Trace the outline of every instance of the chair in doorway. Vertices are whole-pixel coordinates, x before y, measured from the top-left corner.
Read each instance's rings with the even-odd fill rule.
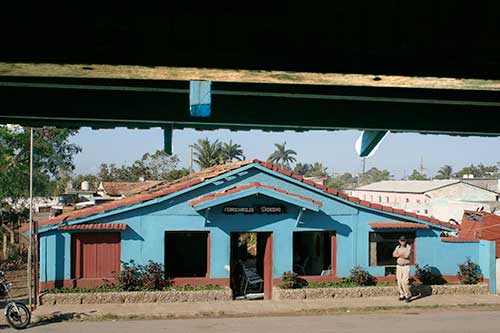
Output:
[[[240,291],[243,295],[247,295],[249,293],[261,293],[263,289],[263,279],[255,272],[243,263],[240,263],[241,267],[241,280]]]

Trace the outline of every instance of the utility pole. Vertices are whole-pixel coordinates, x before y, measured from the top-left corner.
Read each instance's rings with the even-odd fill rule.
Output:
[[[366,167],[366,157],[363,157],[362,160],[362,174],[364,174],[366,170],[365,171]]]
[[[30,139],[29,172],[29,238],[28,261],[28,288],[29,306],[30,310],[33,310],[32,303],[32,283],[33,279],[32,272],[32,252],[33,248],[32,244],[33,240],[32,233],[33,235],[33,128],[30,128]]]
[[[421,175],[424,175],[424,167],[423,156],[421,156],[420,162],[419,171]]]
[[[193,172],[193,147],[191,144],[189,147],[189,174],[192,174]]]

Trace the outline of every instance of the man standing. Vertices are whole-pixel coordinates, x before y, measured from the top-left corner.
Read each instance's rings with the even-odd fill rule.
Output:
[[[409,286],[410,259],[411,251],[411,246],[409,245],[404,235],[399,238],[399,245],[395,249],[393,253],[393,257],[397,258],[396,276],[397,280],[398,288],[400,297],[399,298],[400,301],[405,301],[408,303],[410,302],[411,294]]]

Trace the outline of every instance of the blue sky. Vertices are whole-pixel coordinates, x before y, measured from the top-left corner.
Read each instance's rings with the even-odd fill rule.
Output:
[[[180,166],[188,166],[189,145],[198,139],[207,137],[211,140],[229,141],[231,139],[242,146],[247,158],[266,159],[274,149],[273,143],[287,141],[287,147],[298,152],[298,161],[311,163],[316,161],[323,162],[331,171],[356,173],[361,171],[361,159],[355,154],[354,145],[360,131],[313,131],[297,133],[291,131],[271,133],[260,131],[250,131],[232,132],[227,130],[207,131],[175,130],[173,135],[174,151],[181,160]],[[374,167],[389,169],[396,178],[402,177],[418,167],[422,156],[427,175],[433,175],[443,164],[450,164],[457,170],[472,163],[495,164],[500,160],[500,138],[472,137],[458,137],[442,135],[425,135],[410,133],[396,134],[390,133],[384,140],[375,155],[366,160],[366,168]],[[163,147],[163,131],[157,128],[146,130],[132,130],[121,128],[110,130],[93,130],[83,127],[78,134],[70,140],[84,149],[75,159],[76,168],[75,173],[96,173],[101,163],[129,164],[139,158],[146,152],[153,152]]]

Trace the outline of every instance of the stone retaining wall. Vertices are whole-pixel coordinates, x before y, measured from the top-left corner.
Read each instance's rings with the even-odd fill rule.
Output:
[[[229,301],[233,299],[232,291],[228,288],[217,290],[187,291],[131,292],[112,292],[90,293],[66,293],[52,294],[48,293],[40,296],[40,300],[41,304],[47,304],[51,305],[60,304],[107,304],[134,303],[167,303],[190,302],[219,301]]]
[[[289,289],[273,288],[273,299],[279,300],[302,299],[346,298],[372,297],[391,296],[397,297],[399,294],[397,288],[392,286],[384,287],[375,287],[337,288],[315,288]],[[410,287],[414,296],[420,295],[422,296],[439,295],[470,295],[489,294],[488,285],[484,283],[475,285],[434,285],[430,286],[422,285]]]

